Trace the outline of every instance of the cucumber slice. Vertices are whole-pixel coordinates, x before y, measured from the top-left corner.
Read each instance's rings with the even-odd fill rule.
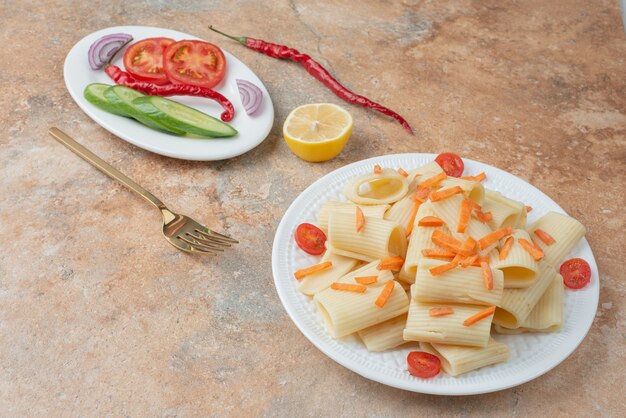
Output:
[[[183,130],[188,133],[204,137],[231,137],[239,133],[232,126],[202,112],[190,107],[174,101],[157,96],[144,96],[133,100],[133,104],[145,114],[154,119],[157,119],[170,128]]]
[[[110,113],[118,115],[127,117],[129,115],[108,100],[104,95],[104,91],[110,87],[110,85],[98,83],[93,83],[86,86],[83,93],[84,97],[88,102],[101,109]]]
[[[125,112],[129,116],[149,127],[158,130],[179,135],[184,135],[186,131],[165,125],[157,118],[155,118],[143,112],[143,111],[133,104],[133,100],[137,98],[145,97],[143,94],[131,88],[117,85],[104,90],[104,97],[120,110]]]

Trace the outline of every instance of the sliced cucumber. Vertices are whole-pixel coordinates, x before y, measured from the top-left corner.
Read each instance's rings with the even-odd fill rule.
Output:
[[[83,93],[84,97],[88,102],[101,109],[110,113],[122,116],[129,116],[124,111],[107,99],[104,95],[104,91],[110,87],[110,85],[98,83],[93,83],[86,86]]]
[[[128,87],[116,85],[104,90],[104,97],[120,110],[124,112],[129,116],[135,119],[145,125],[151,128],[179,135],[184,135],[185,131],[174,127],[170,127],[163,123],[157,118],[155,118],[144,112],[133,103],[133,100],[138,98],[145,97],[142,93]]]
[[[188,133],[204,137],[231,137],[239,133],[232,126],[202,112],[177,102],[157,96],[143,96],[133,100],[133,104],[145,114],[153,119],[157,119],[165,125],[172,129],[179,129]]]

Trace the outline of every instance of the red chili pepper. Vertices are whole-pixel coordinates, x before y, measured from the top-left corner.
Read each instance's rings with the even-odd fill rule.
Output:
[[[298,50],[284,46],[249,37],[234,37],[215,29],[209,25],[210,29],[240,43],[249,48],[265,54],[271,57],[282,59],[290,59],[299,63],[312,75],[328,87],[338,96],[347,102],[357,104],[375,110],[391,117],[398,121],[409,133],[413,134],[413,130],[405,119],[397,113],[363,96],[354,93],[342,85],[320,64],[308,55],[300,53]]]
[[[164,85],[157,85],[150,82],[140,81],[136,79],[130,74],[113,65],[107,65],[105,71],[117,84],[132,88],[148,95],[161,96],[167,96],[182,95],[203,97],[212,99],[218,102],[225,110],[220,117],[222,121],[227,122],[231,121],[234,116],[234,108],[231,102],[225,97],[219,93],[213,90],[208,88],[177,83],[172,83]]]

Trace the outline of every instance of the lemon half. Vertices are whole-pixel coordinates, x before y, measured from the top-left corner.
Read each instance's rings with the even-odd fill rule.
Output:
[[[353,120],[350,114],[344,109],[334,104],[328,103],[315,103],[297,107],[289,114],[283,126],[283,135],[288,146],[298,157],[310,162],[317,162],[326,161],[333,158],[339,154],[349,139],[352,130]]]

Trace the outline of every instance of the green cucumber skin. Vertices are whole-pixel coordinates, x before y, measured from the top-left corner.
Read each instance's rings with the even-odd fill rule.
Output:
[[[179,129],[169,127],[162,123],[158,120],[145,113],[133,104],[132,101],[124,100],[124,95],[136,95],[136,99],[144,96],[144,95],[128,87],[122,86],[112,86],[104,91],[104,97],[128,115],[148,127],[157,130],[178,135],[184,135],[186,132]]]
[[[233,127],[213,117],[195,109],[174,101],[157,96],[144,96],[133,100],[133,104],[144,113],[160,121],[164,124],[171,128],[184,130],[187,133],[203,137],[214,138],[231,137],[239,133]],[[183,111],[190,112],[203,119],[203,126],[181,120],[174,115],[169,114],[165,111],[158,108],[159,101],[166,101]]]
[[[113,114],[121,116],[128,117],[129,115],[117,106],[107,99],[104,95],[104,91],[112,86],[110,85],[98,83],[93,83],[86,86],[83,93],[84,98],[90,103],[100,109]]]

